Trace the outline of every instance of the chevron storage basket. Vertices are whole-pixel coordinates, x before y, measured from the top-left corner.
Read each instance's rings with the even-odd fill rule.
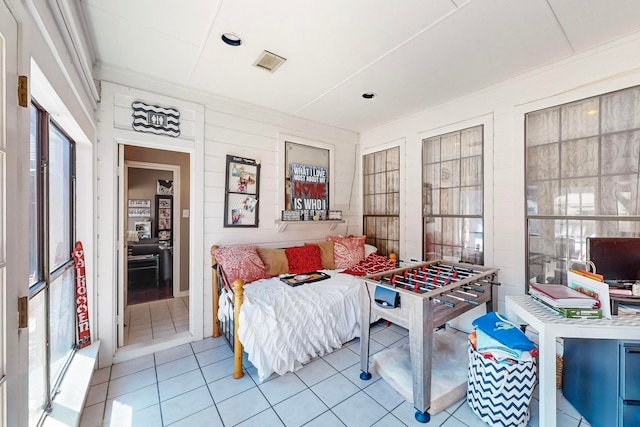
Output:
[[[473,412],[489,425],[503,427],[526,426],[529,419],[529,405],[536,382],[536,365],[535,360],[513,364],[501,364],[484,357],[479,353],[469,346],[469,366],[467,400]]]

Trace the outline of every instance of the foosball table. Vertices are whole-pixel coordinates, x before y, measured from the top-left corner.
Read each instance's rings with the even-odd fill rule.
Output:
[[[496,281],[498,269],[477,265],[436,260],[425,262],[416,262],[404,267],[364,277],[361,298],[361,370],[360,378],[365,381],[371,378],[369,371],[369,350],[370,326],[371,314],[377,314],[382,318],[409,330],[410,375],[412,380],[412,396],[396,390],[408,400],[412,397],[413,404],[417,411],[415,415],[417,421],[424,423],[429,422],[430,416],[427,411],[431,405],[432,365],[434,329],[470,310],[482,304],[486,304],[487,313],[493,310],[493,286],[500,284]]]

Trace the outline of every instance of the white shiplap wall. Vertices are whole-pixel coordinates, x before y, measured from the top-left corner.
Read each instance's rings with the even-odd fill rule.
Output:
[[[257,244],[270,247],[287,247],[325,239],[328,234],[362,234],[359,174],[352,173],[360,167],[356,162],[357,134],[347,131],[277,113],[212,99],[206,106],[205,115],[204,204],[204,249],[208,254],[211,245]],[[284,140],[306,144],[318,144],[331,147],[334,159],[330,174],[330,185],[334,191],[330,200],[331,209],[342,210],[345,222],[332,231],[323,222],[303,222],[290,225],[282,232],[278,232],[275,221],[280,219],[284,203]],[[226,154],[259,160],[261,164],[259,204],[259,228],[223,228]],[[205,313],[204,324],[205,334],[212,329],[211,313],[210,258],[206,258],[205,274]]]
[[[485,124],[485,264],[500,268],[499,306],[493,309],[502,309],[505,295],[524,293],[525,286],[525,244],[524,139],[524,113],[539,109],[640,84],[640,34],[635,34],[517,77],[456,100],[361,134],[360,141],[363,152],[387,141],[406,140],[404,164],[407,171],[404,184],[407,200],[420,200],[421,169],[417,163],[415,153],[421,153],[421,139],[473,124]],[[401,257],[420,257],[422,253],[422,239],[414,230],[422,230],[421,210],[407,203],[401,209],[401,219],[406,238]]]
[[[102,81],[99,121],[99,137],[96,151],[97,197],[97,226],[98,242],[97,246],[98,284],[98,330],[102,345],[99,362],[100,366],[107,366],[114,362],[161,349],[155,346],[133,351],[120,351],[117,346],[117,329],[116,324],[118,308],[117,294],[118,272],[117,252],[119,234],[117,229],[118,215],[118,144],[124,144],[150,148],[185,152],[191,155],[190,179],[192,183],[202,182],[203,170],[204,106],[191,102]],[[204,283],[198,279],[203,277],[202,267],[205,257],[201,250],[203,243],[201,231],[203,221],[202,186],[191,185],[191,207],[182,206],[191,212],[189,233],[191,261],[189,267],[189,277],[195,278],[190,285],[190,330],[194,339],[203,337],[203,303]],[[134,131],[131,105],[136,100],[152,105],[177,108],[180,112],[180,134],[177,138]]]
[[[116,183],[117,143],[121,143],[161,149],[170,149],[192,153],[191,188],[191,226],[198,239],[197,246],[191,245],[191,322],[199,326],[199,336],[209,336],[212,332],[210,249],[211,245],[254,244],[275,247],[301,245],[305,242],[324,240],[327,235],[362,233],[358,149],[358,137],[356,133],[226,100],[210,97],[196,97],[198,104],[139,89],[103,82],[100,118],[100,137],[98,147],[98,217],[100,285],[100,336],[107,344],[101,354],[100,365],[111,365],[115,349],[115,288],[117,281],[114,245],[117,234],[115,228]],[[333,153],[330,178],[331,194],[330,204],[332,209],[342,210],[345,221],[331,232],[327,223],[313,222],[294,224],[279,232],[276,223],[284,206],[284,157],[283,148],[284,140],[328,147]],[[226,154],[255,159],[261,161],[259,228],[223,228]],[[141,100],[149,104],[179,108],[181,136],[174,138],[136,132],[131,129],[131,102]]]
[[[302,127],[291,127],[296,123],[268,123],[274,118],[266,116],[244,117],[228,112],[207,108],[205,116],[205,241],[220,245],[253,243],[286,246],[303,243],[310,239],[323,240],[329,232],[327,224],[307,222],[289,226],[284,232],[277,232],[275,221],[280,219],[284,204],[283,187],[284,163],[283,145],[285,140],[310,144],[319,143],[333,148],[335,160],[330,177],[330,186],[335,190],[330,201],[332,209],[343,210],[345,222],[330,234],[345,233],[349,223],[349,233],[358,234],[361,229],[359,201],[355,200],[351,205],[352,215],[348,223],[348,210],[352,186],[354,186],[354,199],[360,194],[357,173],[354,183],[355,153],[357,138],[355,133],[330,129],[329,133],[318,133],[319,128],[306,130]],[[259,160],[261,165],[259,204],[259,228],[223,228],[226,155],[234,155]]]

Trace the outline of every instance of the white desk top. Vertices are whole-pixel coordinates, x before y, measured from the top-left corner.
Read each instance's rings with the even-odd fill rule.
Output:
[[[540,356],[539,369],[539,394],[540,398],[539,413],[540,427],[551,427],[556,426],[555,360],[555,338],[562,337],[602,339],[640,339],[640,315],[624,315],[612,316],[612,319],[577,319],[565,318],[527,295],[519,295],[517,296],[506,296],[505,301],[506,317],[518,325],[518,318],[530,325],[539,332],[539,352]]]
[[[566,318],[560,315],[551,309],[536,301],[527,295],[520,295],[516,296],[507,296],[506,299],[519,308],[528,312],[540,322],[546,325],[552,325],[555,327],[560,327],[564,330],[567,327],[593,329],[619,327],[623,328],[640,327],[640,315],[622,315],[612,316],[612,319],[578,319]],[[640,338],[640,329],[636,333],[635,339]],[[597,338],[593,337],[584,336],[584,338]],[[557,336],[564,336],[559,334]],[[576,337],[583,337],[581,335]]]

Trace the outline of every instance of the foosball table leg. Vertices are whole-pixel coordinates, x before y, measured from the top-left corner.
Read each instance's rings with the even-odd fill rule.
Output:
[[[371,306],[372,302],[368,284],[363,280],[361,290],[361,325],[363,325],[361,329],[360,343],[361,345],[360,349],[361,367],[360,379],[364,381],[370,380],[373,377],[369,371],[369,350],[371,310]]]
[[[422,411],[417,410],[415,414],[415,417],[418,422],[422,423],[426,423],[430,421],[430,414],[426,411],[422,412]]]
[[[372,377],[371,373],[363,371],[362,371],[360,375],[360,379],[366,381],[371,379]]]

